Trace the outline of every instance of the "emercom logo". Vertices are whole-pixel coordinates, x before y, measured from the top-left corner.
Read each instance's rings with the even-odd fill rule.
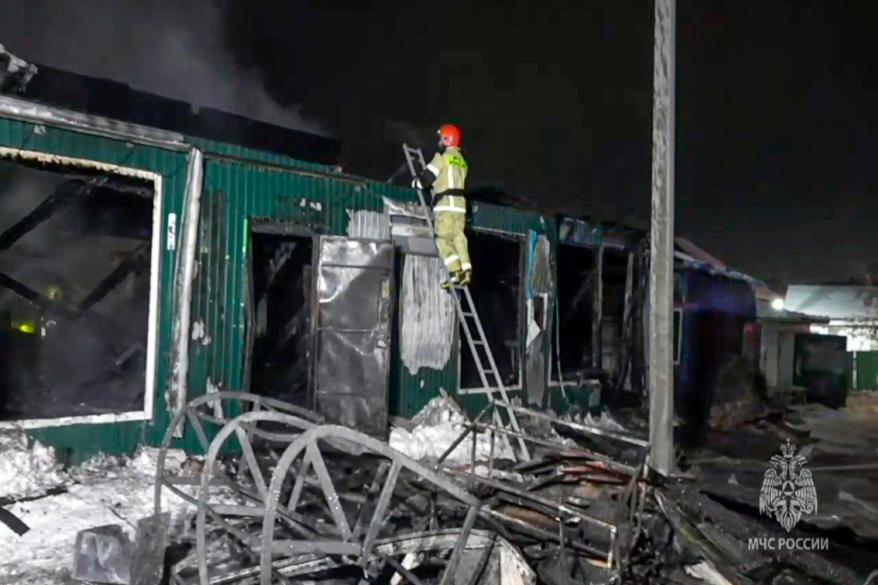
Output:
[[[817,513],[817,494],[811,472],[805,466],[807,460],[802,454],[796,454],[796,448],[788,439],[781,447],[781,455],[774,455],[770,460],[769,467],[765,472],[759,498],[759,513],[775,518],[787,532],[791,531],[804,514],[808,515]]]

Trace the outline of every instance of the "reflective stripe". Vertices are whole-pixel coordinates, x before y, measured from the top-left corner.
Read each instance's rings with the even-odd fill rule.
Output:
[[[455,188],[454,179],[454,170],[449,166],[448,168],[447,166],[448,184],[448,188],[450,189]]]
[[[430,171],[433,175],[438,177],[439,173],[439,168],[435,167],[432,163],[427,165],[426,169]]]
[[[471,263],[462,263],[461,265],[463,270],[471,270],[472,268],[472,267]]]
[[[459,256],[457,255],[452,255],[444,259],[444,264],[447,266],[459,261]]]
[[[434,208],[434,212],[442,212],[461,213],[466,214],[466,208],[461,208],[443,205],[442,206],[438,206]]]

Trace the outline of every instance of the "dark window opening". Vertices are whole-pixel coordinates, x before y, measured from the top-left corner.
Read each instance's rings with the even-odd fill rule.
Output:
[[[150,182],[66,165],[40,165],[0,160],[0,421],[140,411],[144,409],[149,318],[151,254],[153,230],[153,187]]]
[[[311,238],[255,232],[252,232],[252,281],[251,300],[252,353],[250,359],[250,380],[252,392],[306,406],[309,384],[309,355],[311,311],[311,275],[313,245]]]
[[[520,241],[484,233],[473,232],[468,234],[470,254],[474,270],[470,289],[485,332],[486,337],[504,384],[508,386],[514,386],[520,383],[521,310],[522,248]],[[464,389],[484,387],[462,330],[461,331],[461,360],[460,387]],[[487,367],[487,359],[483,355],[482,362]],[[493,387],[494,381],[489,379],[489,384]]]
[[[604,372],[611,373],[616,371],[620,359],[622,331],[624,318],[626,284],[628,261],[628,251],[606,248],[604,252],[602,273],[603,289],[602,296],[601,367]]]
[[[572,245],[560,244],[558,248],[557,264],[560,353],[561,369],[565,380],[577,378],[580,374],[592,367],[592,339],[594,272],[597,253],[594,249]],[[554,367],[555,355],[553,353],[553,379],[557,381],[558,373]]]

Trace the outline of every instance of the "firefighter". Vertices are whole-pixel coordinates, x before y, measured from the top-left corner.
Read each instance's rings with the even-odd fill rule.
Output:
[[[471,279],[472,270],[465,233],[466,215],[465,183],[468,170],[467,164],[460,150],[461,132],[455,125],[446,124],[439,127],[439,150],[418,178],[413,181],[413,187],[420,189],[431,189],[436,233],[436,242],[438,250],[450,275],[450,279],[443,282],[441,287],[448,289],[453,285],[468,285]]]

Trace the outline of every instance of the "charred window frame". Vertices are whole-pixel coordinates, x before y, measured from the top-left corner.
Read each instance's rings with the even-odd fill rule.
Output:
[[[111,164],[87,159],[0,147],[0,162],[73,177],[110,186],[123,183],[130,183],[129,187],[152,200],[149,214],[149,234],[141,252],[142,258],[147,261],[146,336],[143,357],[143,401],[139,408],[114,410],[89,414],[71,413],[65,416],[31,417],[0,420],[0,428],[37,428],[49,426],[152,420],[156,387],[157,351],[159,318],[159,295],[163,240],[167,238],[167,250],[176,249],[169,221],[167,237],[163,232],[164,221],[162,176],[155,172],[124,166],[138,147],[129,144],[130,151],[121,164]],[[123,263],[103,278],[77,306],[80,312],[92,302],[100,302],[108,293],[106,289],[124,275]],[[19,296],[31,297],[30,302],[44,302],[43,295],[31,296],[28,286],[6,277],[6,283],[16,289]],[[141,186],[130,186],[139,181]],[[37,227],[41,221],[29,229]]]
[[[515,348],[501,347],[491,341],[490,334],[486,331],[490,348],[497,363],[500,351],[514,353],[511,359],[516,381],[512,384],[504,383],[506,390],[519,391],[523,388],[523,341],[526,335],[525,309],[526,303],[527,241],[523,235],[497,230],[471,227],[468,231],[470,256],[473,260],[474,275],[473,281],[485,277],[484,270],[480,269],[480,262],[474,258],[473,250],[478,248],[473,246],[474,240],[480,237],[491,237],[516,245],[518,249],[518,287],[515,314],[517,339]],[[480,386],[464,385],[464,354],[469,354],[470,350],[465,336],[457,322],[457,330],[458,393],[462,395],[473,394],[482,394],[487,391]],[[490,317],[478,307],[479,302],[474,292],[474,298],[483,326]],[[487,361],[484,360],[483,366],[488,367]],[[489,384],[493,386],[494,382],[489,379]],[[471,291],[475,288],[470,284]]]
[[[310,394],[313,381],[313,365],[309,356],[313,335],[313,301],[307,296],[313,294],[314,285],[313,268],[316,261],[316,232],[308,226],[288,221],[257,218],[248,218],[247,223],[250,229],[246,230],[247,243],[246,266],[248,283],[245,289],[246,323],[245,344],[243,363],[244,386],[249,393],[266,394],[267,390],[258,380],[253,381],[254,352],[257,345],[258,313],[258,301],[255,297],[255,288],[258,280],[254,263],[256,259],[256,239],[274,237],[292,242],[298,240],[297,245],[307,246],[307,260],[306,265],[313,273],[305,279],[304,285],[307,289],[303,307],[305,311],[304,347],[307,359],[302,374],[305,378],[303,396],[274,396],[293,402],[301,401],[301,405],[305,405],[304,399]]]
[[[588,294],[582,301],[587,309],[589,317],[589,321],[583,325],[581,334],[584,340],[583,351],[587,353],[590,363],[594,352],[593,344],[595,340],[594,321],[595,316],[594,295],[596,282],[594,280],[596,267],[601,246],[574,242],[561,242],[557,245],[555,302],[558,307],[558,312],[553,321],[555,327],[562,327],[566,317],[561,313],[562,291],[561,279],[568,277],[566,273],[562,276],[561,272],[567,268],[566,261],[562,267],[561,254],[565,251],[582,255],[590,254],[589,263],[583,268],[591,274],[582,280],[582,286],[587,285]],[[560,332],[553,331],[550,343],[550,365],[547,369],[548,386],[555,388],[562,386],[557,365],[563,358],[562,350],[565,343]],[[564,384],[574,383],[566,374]],[[567,372],[562,362],[562,375]]]

